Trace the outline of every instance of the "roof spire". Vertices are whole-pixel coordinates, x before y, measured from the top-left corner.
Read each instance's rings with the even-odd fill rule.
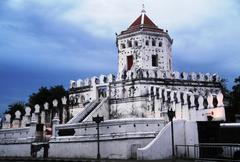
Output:
[[[142,4],[141,18],[141,25],[145,24],[144,23],[144,19],[145,15],[144,17],[145,13],[146,13],[144,4]]]
[[[143,3],[142,5],[142,9],[141,13],[143,14],[146,13],[145,9],[145,5]]]

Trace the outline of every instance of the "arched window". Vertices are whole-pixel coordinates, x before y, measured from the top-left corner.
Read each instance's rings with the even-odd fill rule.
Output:
[[[138,42],[136,40],[134,43],[135,48],[136,47],[138,46]]]
[[[132,41],[128,41],[128,47],[132,47]]]
[[[147,47],[148,45],[149,47],[149,41],[147,39],[145,43]]]
[[[152,42],[152,46],[156,46],[156,42],[153,38]]]
[[[159,47],[162,47],[162,42],[160,40],[159,45]]]

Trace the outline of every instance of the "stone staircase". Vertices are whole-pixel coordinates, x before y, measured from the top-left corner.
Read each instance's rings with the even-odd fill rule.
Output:
[[[84,108],[84,110],[76,114],[73,118],[69,120],[66,124],[70,124],[82,122],[97,106],[101,103],[101,101],[97,99],[97,100],[92,101],[88,106]]]

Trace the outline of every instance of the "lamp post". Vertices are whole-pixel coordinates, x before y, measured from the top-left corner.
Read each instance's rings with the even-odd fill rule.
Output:
[[[172,158],[173,160],[175,155],[174,142],[174,137],[173,122],[173,117],[175,117],[175,113],[172,109],[171,107],[169,110],[168,108],[168,116],[169,120],[171,123],[171,130],[172,144]]]
[[[92,120],[97,123],[97,150],[98,148],[97,152],[98,151],[97,155],[97,159],[100,160],[101,158],[100,151],[100,147],[99,132],[99,127],[100,121],[101,123],[104,119],[104,118],[102,115],[101,118],[98,114],[97,117],[92,117]]]

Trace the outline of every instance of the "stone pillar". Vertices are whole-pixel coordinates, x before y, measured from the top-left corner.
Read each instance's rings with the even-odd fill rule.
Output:
[[[176,102],[174,96],[174,91],[171,91],[170,94],[170,102],[172,110],[176,113],[176,106]],[[174,119],[176,119],[176,114],[175,115]]]
[[[177,101],[175,105],[175,115],[176,119],[181,119],[182,117],[182,109],[181,100],[181,96],[179,91],[177,91],[176,95]]]
[[[40,107],[37,103],[34,107],[35,109],[35,111],[34,111],[37,123],[41,122],[39,120],[40,111]]]
[[[163,95],[165,102],[168,100],[167,91],[168,90],[164,89]]]
[[[45,125],[46,123],[50,124],[51,122],[51,112],[49,110],[49,103],[47,102],[44,103],[45,119]]]
[[[218,104],[216,105],[219,107],[223,107],[224,106],[223,101],[223,97],[224,97],[222,93],[220,91],[217,95]]]
[[[5,114],[5,121],[3,123],[2,128],[5,129],[9,129],[11,126],[11,115],[9,114]]]
[[[52,126],[53,124],[52,129],[52,137],[54,138],[55,137],[57,132],[56,131],[55,127],[57,126],[55,125],[58,125],[60,121],[58,116],[56,112],[54,119],[52,121]]]
[[[183,95],[183,99],[182,114],[182,119],[184,119],[188,121],[189,119],[189,111],[187,99],[187,95],[185,91]]]
[[[159,86],[158,95],[156,91],[156,96],[157,94],[159,98],[157,100],[157,97],[155,97],[155,118],[160,118],[161,117],[160,114],[161,105],[162,103],[161,104],[162,100],[162,95],[161,97],[162,93],[161,95],[162,91],[160,87]]]
[[[189,111],[191,112],[189,112],[190,114],[190,120],[192,121],[196,121],[197,117],[196,112],[195,100],[195,96],[192,94],[191,93],[190,99],[190,103],[191,107]]]
[[[23,116],[22,123],[22,127],[26,127],[26,126],[30,125],[31,117],[31,113],[30,115],[31,111],[31,108],[30,107],[26,107],[25,110],[25,115]]]
[[[46,115],[45,110],[44,110],[42,111],[41,112],[41,122],[40,120],[41,124],[45,124],[45,118],[46,120],[45,113]]]
[[[63,108],[62,121],[63,125],[66,121],[67,117],[67,113],[66,109],[67,107],[66,106],[67,102],[67,98],[65,96],[61,99],[62,101]]]
[[[198,114],[197,117],[197,121],[202,121],[204,118],[204,120],[208,118],[205,117],[204,104],[203,106],[204,98],[201,96],[199,96],[198,99],[198,105],[199,103],[197,114]]]
[[[208,108],[213,108],[214,107],[213,104],[213,97],[211,93],[210,93],[207,98],[208,104]]]
[[[199,105],[198,110],[203,110],[204,108],[203,101],[204,103],[204,98],[201,96],[199,96],[198,99],[198,103]]]
[[[55,99],[52,101],[53,107],[53,111],[55,109],[56,112],[51,112],[55,114],[57,113],[58,115],[59,112],[57,106],[58,106],[58,102],[57,99]],[[53,114],[52,113],[52,115],[53,115]]]
[[[15,114],[15,118],[12,123],[12,128],[20,128],[21,126],[21,112],[20,111],[16,111]]]
[[[96,84],[95,80],[94,82],[93,80],[97,79],[95,78],[93,79],[92,80],[92,84],[91,82],[92,86],[93,93],[94,95],[92,96],[95,96],[91,99],[96,100],[99,98],[98,90]],[[83,102],[78,102],[81,103]]]
[[[36,130],[37,122],[35,113],[32,113],[31,121],[30,124],[30,128],[29,137],[27,138],[31,138],[29,139],[34,140],[36,136]]]

